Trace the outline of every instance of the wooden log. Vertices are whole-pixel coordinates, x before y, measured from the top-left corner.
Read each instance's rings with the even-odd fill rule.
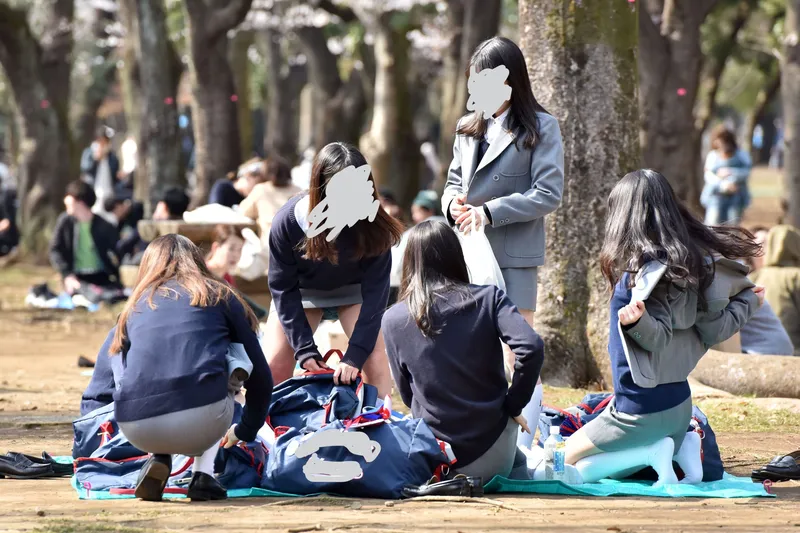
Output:
[[[218,223],[188,223],[180,220],[172,221],[163,221],[143,220],[138,223],[137,227],[142,239],[149,242],[160,236],[168,234],[177,234],[184,235],[197,245],[205,252],[207,252],[214,237],[214,230]],[[258,234],[259,230],[258,226],[254,222],[249,224],[223,224],[236,228],[240,231],[245,228],[249,228]]]
[[[729,392],[736,395],[751,395],[767,397],[800,398],[800,357],[763,355],[754,355],[722,352],[711,350],[701,360],[692,373],[692,377],[704,385]]]

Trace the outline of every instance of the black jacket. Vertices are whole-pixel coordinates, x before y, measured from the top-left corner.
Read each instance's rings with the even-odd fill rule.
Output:
[[[64,277],[74,273],[74,256],[76,241],[76,219],[64,212],[57,221],[50,246],[50,263]],[[117,228],[101,217],[94,215],[91,222],[91,232],[98,255],[103,267],[103,270],[112,281],[119,281],[119,261],[116,251],[116,246],[119,239],[119,234]]]

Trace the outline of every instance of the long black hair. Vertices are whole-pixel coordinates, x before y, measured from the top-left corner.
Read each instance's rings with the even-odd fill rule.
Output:
[[[403,259],[402,277],[399,300],[406,301],[411,316],[425,337],[431,337],[440,333],[444,324],[434,324],[432,309],[436,297],[448,293],[448,298],[459,295],[468,296],[469,273],[457,235],[446,223],[436,220],[425,220],[411,229]]]
[[[510,107],[507,121],[508,129],[515,134],[515,143],[522,141],[522,146],[527,149],[532,149],[539,141],[539,122],[536,112],[548,113],[535,98],[527,71],[527,66],[523,53],[512,40],[502,37],[493,37],[481,43],[474,52],[466,69],[466,77],[469,78],[470,69],[473,65],[478,72],[485,68],[495,68],[503,64],[509,71],[507,82],[511,88]],[[487,126],[480,110],[464,117],[457,129],[457,134],[469,136],[479,140],[485,135]]]
[[[747,258],[759,255],[759,248],[750,232],[742,228],[721,226],[709,228],[699,220],[678,200],[666,178],[655,170],[645,169],[629,173],[618,182],[609,196],[605,236],[600,258],[602,272],[612,291],[625,272],[636,274],[649,260],[658,260],[668,267],[663,279],[673,282],[679,281],[698,293],[700,304],[705,307],[703,292],[713,280],[714,272],[713,262],[707,264],[706,257],[716,254],[732,259]],[[633,285],[635,276],[630,276],[629,286]]]

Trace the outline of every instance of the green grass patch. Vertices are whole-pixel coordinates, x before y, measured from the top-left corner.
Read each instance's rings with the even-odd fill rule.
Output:
[[[697,401],[697,405],[708,416],[710,425],[716,433],[725,432],[761,432],[800,433],[800,420],[797,414],[785,409],[767,409],[752,402],[745,398],[734,398],[730,399],[709,399]]]
[[[103,525],[80,522],[69,520],[60,520],[51,522],[41,527],[34,529],[34,533],[147,533],[154,530],[149,529],[135,528],[118,526],[111,524]]]

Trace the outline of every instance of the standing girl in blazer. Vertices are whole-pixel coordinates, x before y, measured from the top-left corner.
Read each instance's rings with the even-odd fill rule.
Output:
[[[511,87],[511,97],[487,121],[480,110],[465,116],[459,121],[454,144],[454,151],[442,200],[442,208],[449,221],[463,231],[469,231],[474,221],[477,226],[486,226],[486,234],[503,275],[508,296],[529,324],[533,326],[537,295],[537,269],[544,264],[545,240],[544,216],[554,211],[560,205],[564,180],[564,160],[562,140],[558,122],[537,101],[532,90],[524,57],[518,46],[507,38],[495,37],[480,44],[471,58],[468,72],[473,68],[477,71],[505,66],[509,72],[506,84]],[[536,425],[541,407],[542,383],[538,383],[531,400],[523,411],[525,418]],[[505,350],[507,368],[513,368],[514,355],[506,345]],[[529,434],[520,434],[520,444],[530,448],[533,436]]]
[[[674,457],[686,475],[685,484],[702,481],[700,438],[697,433],[687,433],[692,414],[692,402],[688,374],[709,347],[730,337],[751,317],[763,300],[763,288],[755,287],[746,278],[747,270],[732,259],[758,255],[758,245],[740,229],[729,227],[707,227],[679,202],[665,177],[653,170],[641,170],[626,175],[610,193],[604,244],[600,258],[603,273],[611,288],[609,350],[615,397],[607,409],[567,440],[566,463],[575,465],[585,482],[627,475],[650,465],[657,473],[661,485],[678,483],[672,464]]]
[[[276,383],[292,377],[296,361],[308,372],[328,369],[312,337],[322,318],[340,320],[349,340],[347,349],[333,379],[346,384],[352,382],[363,368],[365,381],[377,387],[381,399],[391,392],[392,382],[380,329],[381,320],[388,301],[391,263],[391,248],[398,243],[403,231],[402,224],[379,208],[373,221],[360,220],[351,227],[345,227],[331,243],[327,241],[327,232],[308,238],[305,231],[310,227],[309,214],[326,199],[326,186],[335,175],[350,166],[359,167],[367,164],[362,154],[352,146],[339,142],[326,145],[314,158],[309,191],[293,198],[275,215],[269,235],[269,286],[273,300],[266,326],[266,356]],[[327,215],[340,208],[329,204]],[[379,199],[373,185],[373,198]]]
[[[224,499],[227,493],[213,476],[213,464],[220,441],[226,436],[228,448],[240,441],[252,442],[265,420],[271,397],[273,382],[256,334],[258,323],[250,308],[233,289],[210,273],[198,248],[185,237],[169,233],[151,242],[144,254],[135,287],[107,341],[116,390],[114,394],[115,415],[121,430],[134,446],[153,455],[143,467],[135,492],[136,497],[152,501],[160,500],[171,470],[171,454],[181,454],[195,457],[192,480],[187,495],[194,500]],[[232,426],[235,390],[231,389],[228,356],[232,342],[242,344],[253,367],[246,382],[246,403],[240,423]]]

